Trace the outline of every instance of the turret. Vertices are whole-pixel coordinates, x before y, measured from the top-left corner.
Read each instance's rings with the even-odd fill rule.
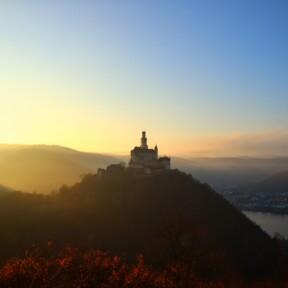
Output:
[[[156,159],[158,159],[158,148],[156,144],[154,150],[156,155]]]
[[[141,146],[142,149],[148,149],[147,140],[146,136],[146,132],[144,131],[142,131]]]

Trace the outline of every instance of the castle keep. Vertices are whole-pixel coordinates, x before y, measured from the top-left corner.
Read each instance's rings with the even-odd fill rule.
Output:
[[[147,142],[146,133],[144,130],[142,133],[141,143],[140,147],[135,147],[130,153],[131,157],[129,163],[129,168],[132,169],[144,169],[147,174],[149,174],[160,173],[170,169],[170,158],[165,156],[163,157],[159,157],[158,159],[158,148],[156,145],[154,149],[149,149],[148,146]]]

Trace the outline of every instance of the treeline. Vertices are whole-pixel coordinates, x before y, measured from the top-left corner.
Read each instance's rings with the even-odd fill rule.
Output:
[[[0,284],[1,288],[20,287],[43,288],[66,288],[70,287],[81,288],[92,288],[96,287],[107,288],[175,288],[220,288],[229,287],[238,288],[247,286],[256,288],[265,287],[275,288],[282,284],[278,281],[267,280],[250,282],[249,284],[234,274],[226,274],[221,280],[211,279],[204,279],[197,274],[191,264],[176,262],[168,263],[164,266],[160,267],[146,263],[141,255],[137,256],[137,260],[134,264],[128,263],[124,257],[114,256],[109,253],[96,250],[83,251],[81,248],[68,245],[61,251],[55,254],[53,243],[50,241],[47,246],[42,248],[36,247],[26,253],[24,257],[10,260],[0,268]],[[283,288],[285,284],[283,281]]]
[[[125,255],[128,264],[133,266],[138,254],[142,254],[147,264],[164,270],[168,263],[181,263],[193,268],[194,273],[202,281],[221,281],[226,278],[238,277],[252,281],[266,277],[277,280],[285,276],[287,259],[279,253],[277,242],[271,238],[208,186],[200,183],[191,176],[180,172],[175,172],[168,175],[143,176],[126,174],[121,176],[107,174],[100,178],[96,175],[85,175],[81,182],[70,187],[64,186],[55,194],[47,196],[17,192],[4,195],[0,198],[0,228],[2,232],[0,238],[0,257],[2,264],[13,256],[24,256],[26,250],[33,246],[45,245],[50,239],[54,243],[53,247],[56,256],[68,243],[88,249],[98,249],[118,255]]]

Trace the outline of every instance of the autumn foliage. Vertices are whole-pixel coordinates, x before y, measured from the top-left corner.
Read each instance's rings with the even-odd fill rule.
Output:
[[[30,251],[27,251],[25,257],[11,260],[6,263],[0,270],[0,287],[39,287],[46,288],[56,287],[62,288],[69,287],[81,288],[108,287],[140,287],[160,287],[170,288],[183,287],[224,287],[224,284],[220,282],[207,282],[200,280],[187,264],[176,263],[172,264],[167,264],[164,268],[158,269],[150,265],[145,264],[143,257],[139,255],[135,264],[128,264],[124,257],[112,256],[108,253],[97,250],[83,251],[78,248],[74,248],[69,245],[67,245],[65,250],[53,256],[53,245],[50,242],[45,249],[34,248]]]

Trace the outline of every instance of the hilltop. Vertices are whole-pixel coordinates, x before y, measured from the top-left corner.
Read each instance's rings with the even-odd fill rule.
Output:
[[[281,157],[206,157],[183,157],[173,156],[171,159],[171,168],[178,169],[186,173],[191,173],[196,178],[203,182],[205,182],[212,186],[221,192],[223,188],[234,186],[243,185],[250,183],[256,183],[261,181],[283,171],[288,171],[288,157],[285,156]],[[129,159],[128,155],[124,156],[114,156],[119,158],[128,164]]]
[[[102,178],[94,174],[84,176],[82,181],[70,187],[64,186],[55,194],[48,196],[19,193],[9,193],[1,198],[0,207],[0,216],[2,220],[5,214],[6,221],[0,221],[0,228],[3,232],[0,244],[2,248],[1,257],[2,261],[15,255],[19,255],[34,244],[39,245],[44,244],[49,240],[54,240],[60,249],[68,243],[79,245],[84,243],[88,247],[111,251],[117,254],[126,254],[129,259],[134,259],[140,253],[144,253],[149,261],[155,262],[168,261],[196,261],[198,269],[213,270],[217,274],[223,268],[230,265],[240,274],[251,279],[273,274],[277,268],[278,258],[276,243],[269,236],[215,192],[206,184],[202,184],[191,176],[177,171],[172,171],[166,174],[149,176],[125,174],[121,176],[105,174]],[[170,226],[168,237],[165,231]],[[217,255],[222,255],[221,261]],[[169,243],[164,245],[158,243]]]

